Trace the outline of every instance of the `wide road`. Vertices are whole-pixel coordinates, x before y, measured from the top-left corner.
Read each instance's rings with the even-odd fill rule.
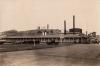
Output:
[[[74,45],[64,46],[60,47],[50,48],[43,49],[31,50],[20,51],[6,52],[0,52],[0,66],[100,66],[100,45],[98,44],[76,44]]]

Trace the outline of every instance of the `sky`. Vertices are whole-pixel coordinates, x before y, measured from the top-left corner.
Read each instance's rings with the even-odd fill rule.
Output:
[[[63,26],[64,20],[66,20],[67,28],[67,30],[73,27],[72,25],[73,21],[73,15],[75,15],[75,20],[77,29],[78,28],[82,28],[84,33],[87,31],[90,32],[96,31],[95,32],[100,35],[100,29],[99,31],[100,25],[99,27],[100,23],[100,0],[0,0],[0,32],[10,30],[19,30],[17,31],[30,30],[37,29],[38,25],[39,26],[42,28],[46,28],[46,25],[49,24],[51,29],[59,29],[63,30],[64,27]]]

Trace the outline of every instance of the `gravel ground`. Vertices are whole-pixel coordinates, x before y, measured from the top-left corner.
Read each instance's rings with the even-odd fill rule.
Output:
[[[65,45],[58,47],[51,48],[47,48],[35,50],[29,50],[21,51],[5,52],[1,52],[0,55],[0,66],[100,66],[100,45],[98,44],[73,44],[71,45]]]
[[[59,47],[67,45],[72,45],[70,44],[64,44],[60,45],[62,44],[56,45],[50,45],[42,44],[33,46],[35,45],[33,44],[3,44],[1,45],[0,46],[0,52],[4,52],[13,51],[17,51],[30,50],[42,49],[46,48],[50,48]]]

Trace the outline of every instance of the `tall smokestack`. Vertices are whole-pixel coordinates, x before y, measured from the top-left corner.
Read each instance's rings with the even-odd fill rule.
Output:
[[[64,20],[64,34],[66,34],[66,20]]]
[[[86,31],[86,37],[88,35],[88,31]]]
[[[49,24],[47,24],[47,29],[49,29]]]
[[[38,30],[40,30],[40,26],[38,26]]]
[[[73,30],[75,27],[75,15],[73,15]]]
[[[75,15],[73,15],[73,35],[75,32]]]

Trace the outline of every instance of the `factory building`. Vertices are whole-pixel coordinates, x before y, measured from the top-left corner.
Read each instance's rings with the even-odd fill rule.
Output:
[[[48,23],[47,25],[47,29],[41,29],[39,26],[38,29],[25,31],[14,31],[16,30],[2,32],[2,35],[5,35],[5,37],[1,38],[8,41],[12,41],[16,43],[24,43],[27,42],[25,43],[29,42],[33,43],[31,42],[35,43],[33,42],[37,43],[46,42],[44,43],[50,44],[51,42],[51,44],[55,42],[55,43],[59,44],[58,43],[62,44],[63,43],[69,44],[70,43],[78,44],[76,43],[81,44],[85,44],[90,43],[91,39],[95,38],[96,34],[96,32],[94,32],[88,35],[83,33],[81,28],[76,28],[75,25],[75,16],[73,16],[73,26],[70,30],[69,28],[69,32],[67,32],[66,27],[66,20],[64,20],[64,33],[60,32],[62,31],[58,29],[50,29]],[[94,37],[91,37],[92,36]]]
[[[86,36],[83,32],[82,34],[82,29],[80,28],[76,28],[75,25],[75,16],[73,16],[73,26],[70,30],[69,28],[69,32],[65,32],[67,31],[66,28],[66,21],[64,21],[64,37],[63,42],[70,43],[88,43],[88,36]]]
[[[68,30],[70,31],[68,32],[73,33],[82,33],[82,29],[80,28],[76,28],[72,29],[74,28]]]
[[[30,36],[43,35],[49,35],[60,34],[61,32],[61,30],[57,29],[35,29],[37,30],[33,30],[21,31],[17,31],[13,30],[7,31],[1,33],[2,37],[3,35],[6,36]]]

